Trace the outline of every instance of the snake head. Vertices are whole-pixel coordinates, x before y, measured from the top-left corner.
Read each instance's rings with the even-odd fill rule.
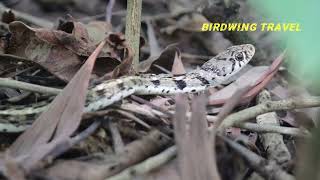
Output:
[[[241,45],[231,46],[224,51],[220,53],[216,56],[202,65],[198,74],[205,77],[210,82],[217,82],[219,83],[224,81],[230,77],[234,75],[242,69],[252,58],[254,56],[255,50],[254,46],[250,44],[245,44]]]
[[[253,45],[249,44],[244,44],[242,45],[232,46],[228,48],[227,47],[227,52],[229,55],[229,57],[227,56],[225,57],[228,57],[226,60],[234,61],[239,63],[241,68],[241,66],[246,64],[251,60],[255,53],[255,49]]]

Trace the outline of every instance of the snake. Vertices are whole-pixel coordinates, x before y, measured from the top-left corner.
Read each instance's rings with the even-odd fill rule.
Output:
[[[251,44],[242,44],[229,47],[206,62],[201,66],[184,74],[177,75],[165,74],[142,74],[130,76],[124,76],[114,79],[102,81],[91,87],[89,87],[85,104],[84,112],[92,112],[101,110],[131,95],[173,95],[179,93],[195,93],[220,85],[226,81],[231,77],[236,75],[242,68],[246,66],[253,57],[255,52],[255,47]],[[43,102],[33,103],[26,105],[0,106],[0,132],[11,132],[11,133],[23,131],[30,126],[35,119],[50,106],[50,101],[41,101]]]

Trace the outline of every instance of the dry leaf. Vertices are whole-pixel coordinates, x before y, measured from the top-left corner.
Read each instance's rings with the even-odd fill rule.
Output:
[[[104,40],[92,54],[70,82],[58,96],[52,102],[47,111],[43,112],[35,121],[30,128],[25,131],[11,146],[9,149],[9,155],[17,161],[21,167],[23,167],[28,172],[38,166],[40,161],[45,158],[45,156],[64,141],[68,140],[78,127],[80,123],[86,97],[89,80],[95,61],[105,42]],[[75,97],[74,90],[77,89],[77,94]]]
[[[63,30],[54,30],[39,28],[32,28],[20,22],[16,21],[9,24],[9,28],[12,35],[10,45],[7,50],[7,53],[19,56],[28,59],[33,62],[38,64],[59,78],[67,82],[71,79],[81,66],[83,62],[81,57],[86,57],[90,55],[96,47],[96,43],[91,40],[87,31],[83,24],[75,22],[70,22],[68,26],[67,25],[59,27]],[[122,46],[122,43],[111,41],[116,38],[109,38],[107,43],[99,57],[101,58],[105,58],[109,61],[113,61],[116,60],[118,66],[126,48]],[[109,69],[105,68],[104,73],[108,72]]]
[[[185,74],[186,72],[186,71],[181,60],[181,53],[178,49],[175,55],[174,62],[172,66],[172,71],[171,69],[172,74],[177,75]]]
[[[260,75],[256,81],[252,86],[248,93],[245,94],[242,98],[242,102],[244,103],[249,101],[257,95],[271,80],[277,72],[281,64],[285,57],[286,52],[285,51],[277,57],[264,73]],[[215,94],[214,94],[209,101],[209,104],[212,105],[222,104],[228,99],[225,99],[231,96],[221,98]],[[242,82],[245,84],[249,84],[244,82],[246,82],[246,81]],[[241,78],[242,76],[237,80],[237,82]],[[249,77],[247,78],[252,79],[252,77]],[[224,95],[222,94],[221,94],[222,96]],[[232,89],[229,91],[230,92]]]
[[[192,111],[190,127],[188,128],[187,120],[186,115],[187,109],[187,101],[185,96],[178,95],[176,99],[176,110],[174,122],[176,142],[178,147],[179,169],[180,169],[181,179],[187,180],[202,179],[215,179],[219,180],[220,176],[217,170],[215,152],[213,149],[214,137],[209,135],[207,131],[208,126],[206,119],[206,110],[207,98],[204,93],[199,96],[193,99],[192,107]]]
[[[177,44],[172,44],[168,46],[159,54],[155,55],[150,55],[150,56],[147,60],[143,61],[139,64],[139,71],[142,72],[146,72],[152,70],[152,72],[157,73],[162,73],[162,72],[151,66],[154,64],[158,65],[168,70],[172,68],[174,56],[175,56],[176,49],[175,46]]]
[[[210,96],[210,104],[216,103],[225,100],[229,99],[237,90],[246,86],[254,84],[265,72],[268,68],[269,67],[263,66],[256,66],[249,70],[241,76],[237,78],[237,80],[232,83],[219,91]]]

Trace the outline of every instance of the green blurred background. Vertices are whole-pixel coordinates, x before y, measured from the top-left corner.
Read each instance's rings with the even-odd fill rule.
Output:
[[[320,94],[320,54],[319,56],[320,50],[319,48],[320,36],[319,32],[320,28],[320,16],[319,10],[320,4],[320,0],[310,0],[306,1],[296,0],[248,0],[256,10],[268,15],[274,22],[272,23],[300,23],[301,32],[281,32],[283,36],[282,36],[290,54],[287,62],[289,66],[289,71],[302,82],[318,94]]]

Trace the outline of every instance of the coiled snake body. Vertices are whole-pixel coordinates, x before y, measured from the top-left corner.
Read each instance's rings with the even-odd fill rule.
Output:
[[[130,95],[135,94],[145,95],[158,94],[169,95],[179,93],[194,93],[204,90],[209,87],[217,86],[227,80],[245,66],[252,58],[255,52],[254,46],[250,44],[244,44],[230,47],[205,63],[198,69],[192,71],[184,75],[174,76],[166,74],[161,74],[157,75],[153,74],[145,74],[137,76],[127,76],[112,80],[105,81],[89,89],[87,97],[85,111],[88,112],[95,111],[106,107]],[[47,109],[49,102],[44,102],[42,103],[34,104],[27,106],[16,106],[5,109],[0,109],[0,132],[18,132],[23,130],[42,112]]]

